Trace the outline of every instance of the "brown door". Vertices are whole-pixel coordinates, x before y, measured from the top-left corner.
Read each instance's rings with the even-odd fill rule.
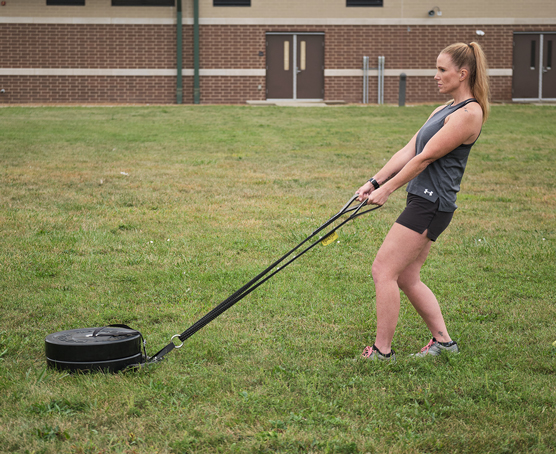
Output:
[[[316,100],[324,98],[324,35],[297,35],[297,91],[296,95],[297,99],[314,99]]]
[[[269,35],[267,35],[267,41],[266,62],[267,60],[266,74],[267,98],[276,99],[293,99],[294,95],[293,86],[293,35]]]
[[[319,100],[324,98],[324,35],[288,34],[267,34],[267,65],[266,69],[267,99],[277,99],[300,100],[306,99]]]
[[[555,54],[554,43],[556,36],[555,34],[543,34],[543,63],[540,69],[542,72],[542,99],[556,99],[556,71],[553,67]]]
[[[513,94],[512,96],[514,100],[527,100],[531,99],[540,100],[552,99],[556,98],[556,71],[552,68],[554,59],[554,39],[556,35],[552,34],[515,34],[514,39],[513,72]]]
[[[534,99],[539,97],[539,51],[540,37],[537,33],[533,35],[517,34],[514,37],[513,72],[513,93],[512,97],[515,99]]]

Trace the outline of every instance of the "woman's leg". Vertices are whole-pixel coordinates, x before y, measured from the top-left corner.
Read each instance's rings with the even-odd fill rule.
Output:
[[[419,314],[423,319],[434,337],[441,342],[449,342],[451,339],[448,333],[438,301],[433,293],[420,279],[420,271],[427,258],[432,242],[428,244],[415,261],[405,268],[398,278],[398,286],[403,291]]]
[[[417,267],[417,273],[430,250],[431,240],[426,236],[426,232],[420,234],[399,224],[395,223],[387,235],[375,258],[372,269],[372,274],[376,290],[377,330],[375,345],[382,353],[387,354],[391,351],[391,345],[399,315],[400,303],[400,297],[398,281],[402,275],[404,283],[410,277],[403,273],[409,268],[413,270]],[[413,277],[415,273],[410,273]]]

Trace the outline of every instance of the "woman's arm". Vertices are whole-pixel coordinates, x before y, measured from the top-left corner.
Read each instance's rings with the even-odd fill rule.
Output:
[[[390,194],[410,181],[418,175],[431,163],[444,156],[462,144],[477,136],[482,124],[482,113],[477,111],[467,110],[461,109],[450,116],[441,130],[432,137],[424,148],[423,152],[418,155],[414,155],[393,178],[388,181],[377,190],[371,191],[368,198],[370,204],[382,205],[386,202]]]
[[[415,155],[416,151],[416,140],[419,130],[406,145],[392,156],[385,166],[373,177],[379,184],[381,186],[396,176]],[[355,192],[359,194],[358,201],[362,202],[364,200],[368,199],[371,193],[376,190],[370,182],[367,182]],[[446,106],[440,106],[433,111],[429,117],[429,119],[438,111],[444,108]]]
[[[394,154],[382,169],[373,177],[381,186],[398,174],[404,167],[415,155],[415,146],[417,134],[415,134],[411,140],[404,147]],[[356,192],[359,194],[358,201],[362,202],[362,201],[370,197],[371,192],[376,191],[374,187],[370,181],[368,181]]]

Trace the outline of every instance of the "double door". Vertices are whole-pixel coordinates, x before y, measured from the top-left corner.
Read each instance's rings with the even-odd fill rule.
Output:
[[[266,33],[267,56],[266,77],[267,99],[294,100],[324,100],[324,34],[304,33]]]
[[[522,33],[514,35],[513,78],[512,97],[514,101],[531,101],[556,100],[556,68],[553,68],[555,54],[554,43],[556,39],[556,34],[546,33]]]

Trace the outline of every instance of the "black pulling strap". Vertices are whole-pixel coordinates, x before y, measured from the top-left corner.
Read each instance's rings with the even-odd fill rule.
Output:
[[[380,205],[366,210],[361,209],[367,204],[366,200],[356,205],[352,206],[359,195],[355,194],[344,207],[316,230],[308,237],[242,287],[235,292],[204,316],[193,324],[180,335],[176,335],[172,337],[172,341],[157,353],[153,357],[149,358],[149,362],[157,362],[161,361],[163,357],[175,348],[182,347],[174,344],[173,339],[177,337],[182,343],[202,328],[220,315],[298,258],[303,255],[323,240],[320,238],[279,267],[278,266],[303,245],[313,238],[342,216],[348,213],[353,213],[322,237],[325,238],[333,233],[349,221],[359,216],[380,208]],[[269,272],[278,267],[271,273]]]

